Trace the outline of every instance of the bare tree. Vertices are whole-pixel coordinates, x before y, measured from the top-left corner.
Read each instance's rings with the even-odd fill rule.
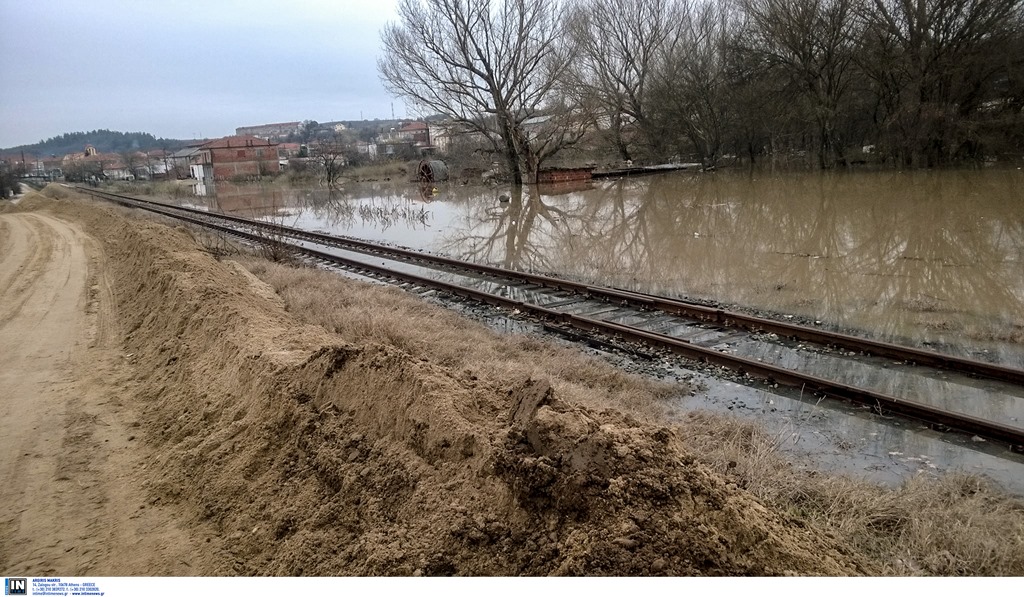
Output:
[[[632,159],[630,145],[624,133],[625,127],[632,125],[639,129],[648,145],[657,147],[664,136],[651,128],[649,120],[649,88],[655,63],[674,34],[674,29],[681,18],[679,0],[576,0],[571,9],[570,32],[578,49],[578,60],[574,61],[570,72],[578,83],[598,100],[612,142],[622,159]]]
[[[740,0],[751,26],[744,36],[747,51],[761,54],[790,77],[806,102],[817,131],[819,165],[823,168],[831,167],[842,158],[843,143],[837,132],[841,114],[841,105],[850,90],[854,71],[853,64],[859,20],[855,18],[856,0]]]
[[[562,8],[558,0],[403,0],[399,5],[400,22],[387,25],[382,34],[384,52],[377,65],[383,81],[390,91],[411,101],[426,111],[445,114],[454,121],[487,138],[498,152],[504,154],[514,184],[534,177],[541,162],[552,155],[561,146],[578,140],[578,136],[567,135],[545,147],[538,147],[539,136],[528,133],[527,122],[543,115],[554,97],[552,91],[565,72],[572,51],[563,40],[560,24]]]
[[[334,189],[342,170],[347,164],[347,151],[344,138],[336,133],[332,138],[319,141],[309,147],[310,156],[316,165],[323,183],[330,188]]]
[[[138,179],[137,172],[144,164],[145,156],[134,150],[127,150],[120,153],[119,156],[125,167],[126,174]]]
[[[655,129],[667,140],[681,134],[697,154],[705,166],[713,166],[721,155],[730,113],[734,110],[735,99],[729,72],[730,46],[734,27],[730,10],[724,0],[683,5],[678,12],[678,26],[674,35],[667,43],[652,73],[650,118]]]
[[[875,83],[881,109],[880,123],[889,133],[898,162],[911,166],[936,165],[950,161],[960,146],[971,141],[972,127],[965,121],[986,101],[994,99],[992,86],[995,80],[1008,78],[1004,55],[1020,37],[1021,0],[872,0],[865,10],[866,29],[861,65]]]

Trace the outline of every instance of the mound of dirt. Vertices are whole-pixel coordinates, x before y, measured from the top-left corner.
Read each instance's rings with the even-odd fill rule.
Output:
[[[236,573],[250,575],[537,575],[858,574],[872,571],[831,539],[763,506],[697,462],[670,429],[643,424],[615,411],[597,411],[561,401],[546,379],[478,380],[392,346],[348,344],[319,327],[298,325],[257,280],[204,254],[187,234],[158,225],[119,217],[110,211],[60,200],[50,208],[84,221],[107,253],[125,334],[125,349],[138,372],[135,400],[143,440],[153,448],[149,469],[154,498],[179,505],[191,526],[212,528],[227,538]]]
[[[24,195],[17,204],[13,204],[6,202],[0,202],[4,211],[15,212],[23,212],[32,211],[45,208],[53,203],[52,199],[38,192],[30,191]]]

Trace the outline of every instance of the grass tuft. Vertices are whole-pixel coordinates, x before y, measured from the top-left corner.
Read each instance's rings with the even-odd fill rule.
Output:
[[[830,533],[849,546],[877,561],[885,573],[897,575],[1024,575],[1024,500],[1008,494],[980,476],[951,472],[937,479],[920,475],[895,488],[886,488],[863,480],[796,469],[779,456],[778,449],[787,433],[767,434],[757,426],[717,414],[695,412],[686,424],[686,441],[701,460],[767,504]]]

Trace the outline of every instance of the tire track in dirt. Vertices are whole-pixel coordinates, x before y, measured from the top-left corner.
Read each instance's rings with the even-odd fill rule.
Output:
[[[9,320],[18,316],[22,308],[32,297],[32,291],[38,278],[48,271],[39,265],[48,262],[54,247],[52,239],[40,235],[39,224],[36,219],[30,216],[25,216],[27,226],[11,227],[11,250],[3,252],[5,265],[0,268],[0,300],[3,306],[0,316],[0,328]]]
[[[139,575],[204,574],[212,571],[192,567],[197,541],[183,533],[176,525],[174,515],[148,499],[144,488],[145,472],[132,432],[133,414],[122,399],[130,395],[129,368],[119,347],[112,290],[105,274],[105,258],[98,245],[76,225],[39,212],[0,215],[5,249],[0,255],[0,336],[0,499],[0,570],[19,575]]]
[[[0,218],[0,255],[6,255],[14,252],[13,245],[14,245],[10,225],[4,220]],[[5,265],[11,265],[1,260],[0,260],[0,289],[4,289],[9,286],[9,282],[7,273],[4,269]]]
[[[76,285],[84,285],[86,273],[84,254],[72,250],[54,253],[54,243],[67,240],[56,229],[47,234],[48,227],[36,215],[4,216],[12,237],[14,250],[3,255],[3,270],[10,280],[0,299],[0,392],[4,449],[0,461],[4,481],[0,489],[0,500],[8,506],[0,519],[0,557],[5,569],[18,570],[11,565],[28,565],[33,572],[44,573],[43,562],[32,557],[33,530],[40,527],[40,513],[53,513],[56,499],[48,489],[52,482],[52,463],[60,453],[62,420],[66,410],[58,392],[70,379],[69,359],[73,345],[67,341],[78,336],[80,323],[74,316],[80,309],[80,298],[74,290]],[[54,311],[55,317],[45,316]]]

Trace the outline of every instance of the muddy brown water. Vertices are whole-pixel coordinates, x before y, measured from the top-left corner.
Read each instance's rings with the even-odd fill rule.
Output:
[[[249,187],[224,187],[215,198],[195,198],[195,202],[214,210],[278,220],[286,224],[393,243],[517,269],[553,273],[600,284],[786,314],[882,339],[926,346],[1024,368],[1024,171],[1013,169],[963,171],[814,174],[678,173],[592,183],[588,189],[526,188],[519,194],[510,189],[445,185],[422,188],[406,183],[352,185],[338,192]]]
[[[742,172],[676,173],[555,188],[478,187],[455,185],[419,186],[408,183],[351,184],[339,190],[220,186],[215,197],[193,197],[185,204],[309,229],[386,242],[516,269],[556,274],[594,283],[769,312],[863,335],[1024,367],[1024,172],[1013,168],[965,171],[772,174]],[[1011,481],[1024,476],[1024,460],[969,441],[909,432],[913,425],[892,427],[804,405],[726,383],[695,397],[703,406],[763,418],[775,412],[776,424],[803,430],[795,448],[826,468],[854,469],[882,481],[949,467],[988,473],[1016,492],[1024,492],[1024,486]],[[935,388],[926,381],[920,389],[944,404],[952,399],[971,399],[974,387]],[[990,405],[1003,416],[1019,414],[1024,398],[1011,394]],[[681,409],[700,407],[684,399]]]

